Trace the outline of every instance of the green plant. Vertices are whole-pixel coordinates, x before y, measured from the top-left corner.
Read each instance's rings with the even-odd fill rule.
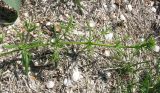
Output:
[[[157,83],[152,86],[154,87],[150,87],[148,91],[148,93],[160,93],[160,89],[159,91],[160,85],[160,80],[159,80],[156,82]]]
[[[22,59],[22,63],[24,67],[25,71],[25,74],[28,74],[29,70],[29,65],[31,60],[31,56],[28,50],[26,49],[22,49],[24,50],[21,50]]]
[[[52,39],[56,40],[53,42],[46,42],[46,43],[42,40],[43,41],[37,40],[30,40],[30,33],[36,29],[37,28],[35,24],[29,21],[25,21],[24,25],[25,31],[21,33],[19,33],[20,41],[20,42],[16,44],[12,44],[4,46],[4,47],[8,49],[12,49],[12,50],[7,52],[1,53],[0,52],[0,57],[3,56],[16,52],[21,52],[22,57],[22,61],[25,68],[25,71],[28,72],[29,63],[32,57],[31,57],[30,53],[32,49],[40,47],[44,47],[51,46],[53,50],[52,60],[58,64],[58,61],[60,58],[59,54],[60,52],[63,48],[63,46],[68,45],[82,45],[86,47],[83,49],[89,49],[87,50],[92,51],[94,46],[104,47],[111,48],[115,48],[116,50],[120,50],[130,48],[136,49],[137,51],[145,49],[151,49],[155,44],[155,40],[151,37],[143,42],[138,44],[129,45],[124,45],[119,41],[116,42],[111,44],[107,44],[100,42],[96,41],[95,43],[93,36],[94,36],[93,34],[94,30],[87,24],[87,28],[89,32],[89,37],[84,41],[69,41],[69,39],[67,39],[67,37],[71,32],[75,26],[74,22],[73,17],[70,17],[69,22],[65,24],[61,24],[61,26],[64,32],[60,33],[56,33],[53,28],[52,30],[54,31],[51,31],[55,34],[55,38],[53,35]],[[120,70],[123,72],[127,70],[127,72],[130,71],[131,66],[127,67],[129,66],[124,65],[123,69]],[[126,54],[120,51],[118,55],[116,56],[126,56]]]
[[[152,80],[151,75],[151,73],[146,71],[142,77],[142,79],[140,81],[140,86],[139,84],[140,88],[140,92],[143,93],[149,93],[149,90],[152,84],[151,78]]]

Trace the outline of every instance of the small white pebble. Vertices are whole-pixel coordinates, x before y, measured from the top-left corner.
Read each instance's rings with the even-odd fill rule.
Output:
[[[65,16],[68,18],[70,18],[70,15],[66,13]]]
[[[40,23],[38,23],[34,24],[38,27],[40,26]]]
[[[35,67],[36,66],[39,66],[39,63],[38,62],[34,62]]]
[[[110,55],[110,51],[109,50],[105,50],[104,52],[105,56],[109,57]]]
[[[121,20],[125,22],[126,22],[126,19],[124,15],[122,13],[120,16],[120,20]]]
[[[150,6],[153,6],[154,5],[154,1],[150,1]]]
[[[51,22],[48,22],[47,21],[46,26],[50,26],[51,24]]]
[[[156,8],[154,6],[153,8],[152,6],[151,11],[155,13],[156,12]]]
[[[24,13],[25,18],[26,17],[29,17],[29,15],[27,11],[26,13]]]
[[[106,73],[108,78],[112,77],[111,76],[111,72],[108,72]]]
[[[54,82],[53,81],[49,81],[47,82],[46,83],[46,87],[49,89],[54,87]]]
[[[95,24],[96,25],[94,21],[90,21],[89,24],[89,26],[93,28],[94,26],[95,28]]]
[[[132,11],[132,5],[130,4],[129,3],[126,7],[126,8],[128,11]]]
[[[23,63],[21,61],[17,61],[17,65],[18,63],[19,65]]]
[[[78,69],[78,67],[76,67],[73,69],[72,80],[76,82],[81,78],[81,74]]]
[[[105,4],[102,4],[105,10],[105,11],[109,11],[109,9],[108,5],[104,3]]]
[[[140,39],[142,43],[143,42],[146,40],[143,38]]]
[[[8,30],[9,30],[13,29],[11,25],[9,27],[8,25]]]
[[[131,93],[136,93],[137,89],[135,87],[131,90],[134,92]]]
[[[107,5],[105,4],[102,5],[104,6],[102,7],[107,8]]]
[[[44,3],[48,0],[42,0],[43,4]]]
[[[51,40],[51,43],[54,43],[55,41],[55,39],[53,37]]]
[[[155,45],[153,49],[155,52],[159,52],[160,51],[160,47],[157,45]]]
[[[72,85],[71,80],[67,78],[65,78],[63,84],[66,86],[68,86]]]
[[[105,35],[105,39],[108,40],[112,40],[113,36],[113,33],[109,33]]]
[[[12,31],[8,30],[7,31],[6,30],[7,34],[11,34]]]

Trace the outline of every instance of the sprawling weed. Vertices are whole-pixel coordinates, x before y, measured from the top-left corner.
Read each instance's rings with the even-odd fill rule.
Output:
[[[20,37],[20,42],[17,44],[12,44],[3,46],[8,49],[12,49],[11,51],[0,53],[0,57],[3,56],[16,52],[20,52],[21,56],[22,56],[21,60],[26,74],[29,72],[30,62],[32,61],[32,57],[31,52],[32,54],[32,49],[42,47],[46,47],[50,46],[53,52],[52,56],[51,57],[52,61],[55,62],[55,66],[57,67],[60,59],[61,58],[60,53],[62,49],[66,46],[71,45],[76,45],[80,46],[81,45],[85,46],[83,50],[88,50],[88,54],[92,55],[94,48],[94,46],[102,47],[111,48],[113,49],[115,54],[113,58],[117,63],[115,64],[115,68],[118,67],[118,69],[116,69],[118,79],[117,88],[122,91],[120,92],[127,93],[134,93],[134,88],[138,88],[136,82],[139,82],[138,89],[139,87],[139,92],[144,93],[155,93],[153,92],[158,91],[157,88],[160,84],[158,78],[156,83],[153,82],[152,77],[152,73],[151,69],[147,70],[146,71],[145,75],[143,76],[142,80],[136,80],[136,74],[137,68],[141,63],[139,64],[137,60],[134,59],[134,56],[139,56],[141,52],[146,51],[151,51],[156,44],[156,42],[154,38],[153,37],[149,37],[148,39],[143,42],[135,44],[128,45],[124,45],[120,40],[116,40],[116,42],[109,43],[105,44],[106,43],[101,42],[101,40],[96,40],[94,37],[94,29],[90,27],[88,23],[85,24],[87,24],[86,28],[89,32],[89,37],[87,37],[81,41],[76,41],[70,40],[67,38],[70,34],[74,28],[75,26],[73,17],[70,17],[68,22],[66,23],[60,23],[60,26],[63,30],[59,33],[58,34],[53,27],[52,30],[53,34],[55,35],[51,37],[53,41],[43,42],[43,40],[38,40],[30,39],[31,37],[30,33],[36,29],[37,28],[35,24],[31,22],[27,21],[25,22],[24,27],[26,31],[18,34],[19,39]],[[102,30],[101,33],[102,36],[107,34],[111,32],[112,29],[110,27]],[[148,61],[145,61],[144,64],[150,68]],[[125,52],[128,49],[132,49],[130,50],[130,54]],[[132,53],[132,57],[128,56]],[[127,35],[125,39],[128,39]],[[3,41],[3,36],[2,39],[0,42]],[[158,68],[158,72],[160,71]],[[159,66],[159,65],[160,64],[156,65]]]

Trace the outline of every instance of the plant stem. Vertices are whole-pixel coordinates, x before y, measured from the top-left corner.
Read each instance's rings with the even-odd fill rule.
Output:
[[[11,53],[19,51],[25,49],[30,49],[35,48],[40,46],[44,47],[42,46],[47,46],[53,44],[59,43],[64,44],[68,44],[73,45],[71,44],[82,45],[91,45],[100,46],[111,47],[115,47],[116,49],[117,45],[118,44],[104,44],[100,43],[88,42],[69,42],[59,41],[61,42],[51,43],[47,43],[45,44],[41,42],[34,44],[35,43],[26,44],[22,44],[18,45],[18,49],[13,50],[8,52],[0,53],[0,57],[4,56],[8,54],[12,54]],[[144,44],[136,45],[126,46],[122,45],[117,48],[135,48],[140,47],[141,48],[146,46],[145,43]]]
[[[8,52],[0,53],[0,57],[13,53],[19,51],[19,49],[16,49]]]

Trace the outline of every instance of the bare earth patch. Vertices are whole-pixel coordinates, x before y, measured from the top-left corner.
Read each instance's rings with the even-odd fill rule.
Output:
[[[26,42],[27,44],[33,41],[55,42],[56,32],[65,42],[87,42],[90,38],[93,42],[113,45],[120,41],[123,45],[127,46],[139,44],[146,40],[147,41],[152,36],[156,41],[157,46],[153,49],[146,49],[146,48],[138,50],[134,48],[127,48],[109,47],[92,45],[91,47],[84,44],[65,44],[57,48],[55,45],[51,45],[30,49],[31,57],[31,61],[28,75],[24,75],[25,72],[21,62],[22,58],[21,52],[14,52],[8,55],[0,56],[0,92],[3,93],[148,93],[141,90],[147,91],[145,86],[146,82],[150,86],[148,92],[149,93],[160,93],[158,92],[153,92],[155,88],[154,87],[159,81],[159,64],[160,60],[159,55],[160,13],[160,2],[157,0],[153,1],[147,0],[114,0],[90,0],[80,0],[80,5],[74,0],[26,0],[21,7],[20,14],[16,22],[12,25],[0,28],[0,35],[4,37],[2,43],[0,39],[0,53],[10,51],[13,49],[8,49],[3,46],[13,44],[18,45],[22,40],[21,34],[24,34],[24,38],[27,37],[27,32],[24,26],[25,21],[28,20],[36,25],[37,27],[34,31],[30,32]],[[53,60],[53,53],[58,53],[58,60]],[[64,27],[71,22],[71,26],[67,29]],[[55,33],[51,31],[53,26]],[[57,56],[54,56],[54,59],[56,59]]]

